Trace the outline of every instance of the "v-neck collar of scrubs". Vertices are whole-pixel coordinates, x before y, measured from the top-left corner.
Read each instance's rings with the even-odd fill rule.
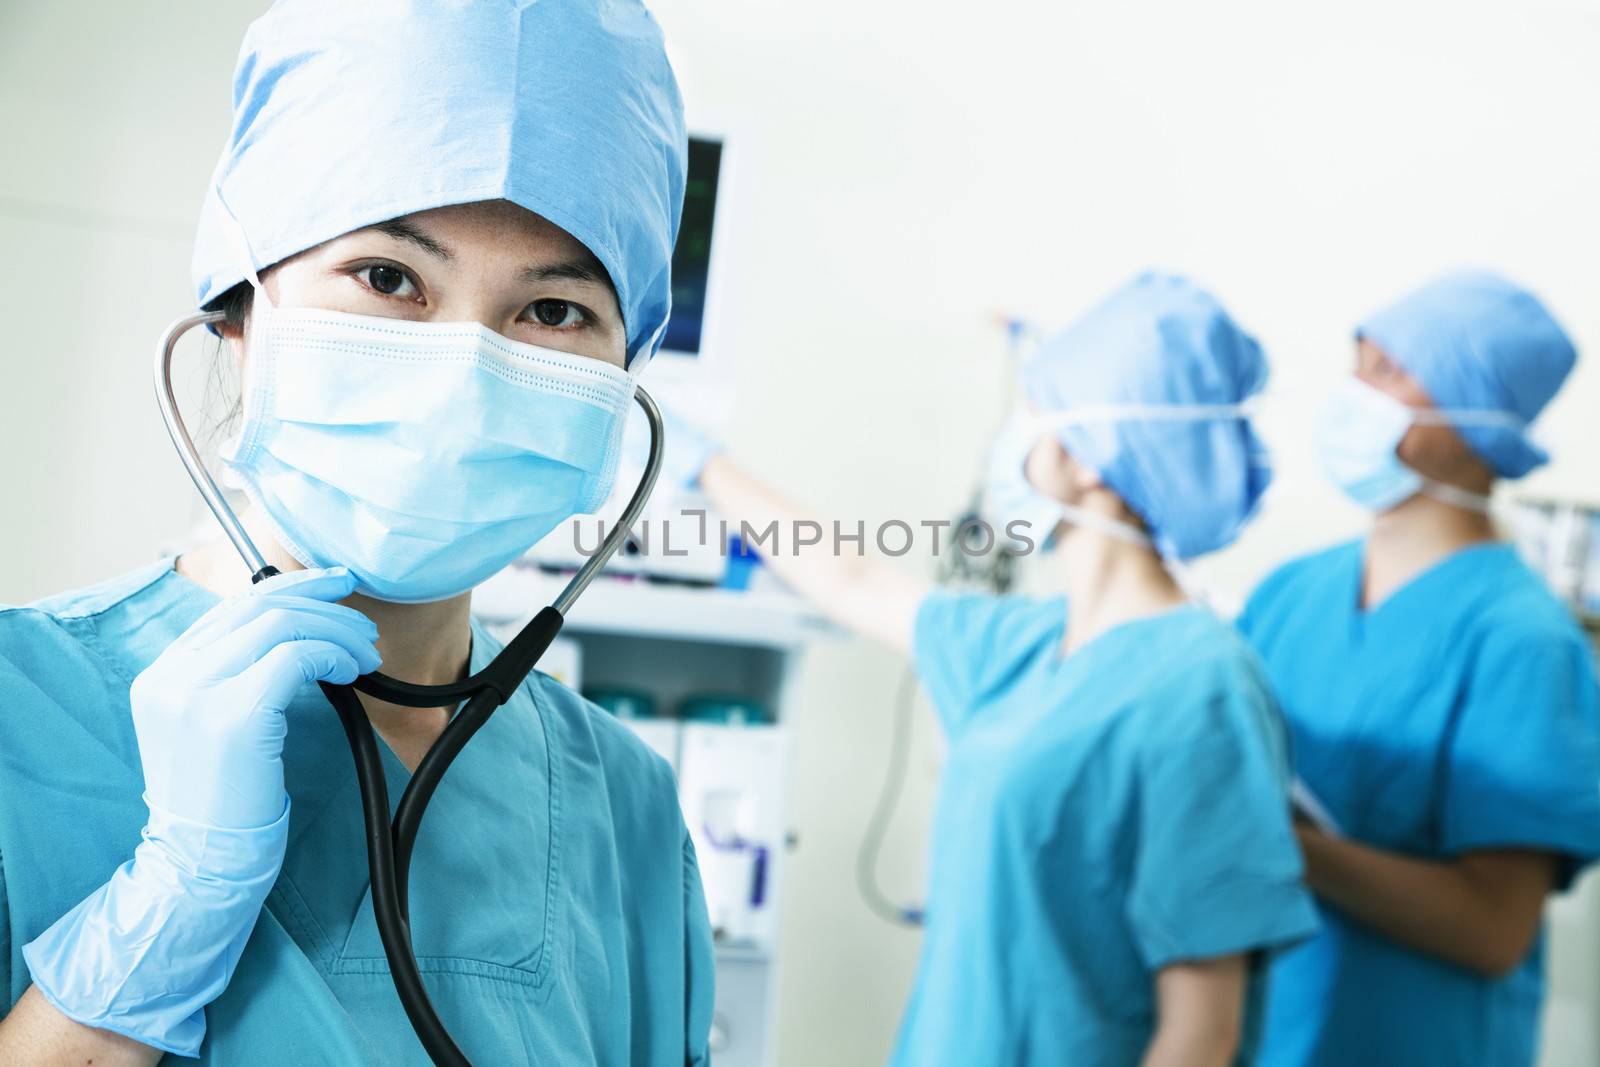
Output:
[[[1502,541],[1487,541],[1470,544],[1449,552],[1411,576],[1375,604],[1364,604],[1365,578],[1369,548],[1369,539],[1363,538],[1354,543],[1352,574],[1349,581],[1347,602],[1352,606],[1352,615],[1358,624],[1372,622],[1386,615],[1401,611],[1409,600],[1426,594],[1441,583],[1450,580],[1457,571],[1470,566],[1480,555],[1514,551]]]
[[[559,742],[539,704],[535,685],[526,684],[487,721],[457,758],[432,799],[417,840],[412,869],[411,937],[422,969],[467,970],[537,988],[544,985],[552,961],[563,778]],[[273,902],[283,905],[298,940],[318,942],[326,966],[334,973],[387,972],[386,958],[376,930],[364,855],[354,863],[336,861],[339,853],[362,852],[363,830],[360,799],[347,742],[337,717],[319,691],[310,690],[289,709],[291,742],[285,753],[286,782],[295,803],[304,809],[300,819],[291,812],[291,846]],[[411,774],[386,743],[380,747],[392,815]],[[469,670],[480,670],[495,653],[487,638],[475,631]],[[470,906],[462,907],[462,894],[470,895]]]

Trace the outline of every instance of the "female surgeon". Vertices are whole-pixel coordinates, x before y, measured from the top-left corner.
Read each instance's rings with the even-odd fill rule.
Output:
[[[234,78],[234,122],[201,217],[193,264],[200,306],[228,312],[218,331],[244,374],[242,423],[223,460],[252,505],[243,523],[281,575],[257,586],[222,541],[91,588],[0,613],[0,984],[8,994],[0,1051],[4,1064],[153,1064],[164,1052],[227,1064],[425,1063],[393,989],[373,918],[357,789],[339,722],[313,682],[347,682],[376,668],[420,684],[453,681],[490,660],[497,646],[468,622],[469,591],[567,516],[605,499],[636,370],[650,357],[668,312],[668,265],[681,202],[686,144],[679,98],[654,20],[629,0],[331,5],[284,0],[249,28]],[[416,847],[409,926],[432,1002],[467,1055],[478,1064],[681,1065],[705,1062],[711,1007],[711,948],[697,872],[667,765],[551,679],[534,673],[483,729],[444,779]],[[367,702],[394,796],[452,713]]]
[[[1486,510],[1495,477],[1518,477],[1547,460],[1525,429],[1561,386],[1576,358],[1570,341],[1534,296],[1488,273],[1459,273],[1437,279],[1360,325],[1355,373],[1330,400],[1321,431],[1321,450],[1331,479],[1375,515],[1366,537],[1288,564],[1269,577],[1251,598],[1239,624],[1265,660],[1290,724],[1294,766],[1339,833],[1298,825],[1308,876],[1322,909],[1322,932],[1274,966],[1262,1062],[1277,1067],[1531,1066],[1542,991],[1541,915],[1545,897],[1600,851],[1600,738],[1591,652],[1569,615],[1494,531]]]
[[[1062,595],[1040,600],[937,592],[881,560],[851,552],[789,552],[781,545],[766,561],[792,587],[844,625],[911,653],[951,741],[937,807],[922,960],[893,1061],[899,1067],[984,1064],[1178,1067],[1248,1063],[1258,1011],[1257,964],[1263,953],[1308,936],[1314,921],[1291,831],[1281,727],[1256,658],[1229,627],[1187,600],[1162,557],[1191,558],[1231,542],[1268,482],[1261,446],[1239,406],[1267,377],[1263,354],[1209,295],[1180,278],[1147,274],[1124,286],[1032,356],[1021,377],[1033,414],[1015,420],[994,451],[993,500],[1019,541],[1058,536]],[[668,462],[692,477],[727,519],[791,530],[806,517],[725,455],[678,430],[669,435]]]

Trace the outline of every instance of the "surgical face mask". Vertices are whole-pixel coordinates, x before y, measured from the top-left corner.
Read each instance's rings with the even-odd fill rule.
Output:
[[[997,523],[1043,548],[1053,547],[1055,529],[1062,520],[1059,505],[1036,490],[1026,478],[1025,463],[1036,438],[1029,435],[1023,419],[1014,416],[1005,424],[991,450],[984,492],[983,511]]]
[[[1522,421],[1504,412],[1455,409],[1412,408],[1358,378],[1348,378],[1327,398],[1318,426],[1317,447],[1327,477],[1357,503],[1374,512],[1386,512],[1420,492],[1457,507],[1487,512],[1490,498],[1425,477],[1402,461],[1396,451],[1411,425],[1508,425],[1520,430]]]
[[[257,284],[249,332],[244,418],[239,436],[222,451],[228,477],[265,514],[285,549],[307,567],[347,566],[358,579],[360,591],[383,600],[408,603],[440,600],[465,592],[505,566],[573,514],[595,511],[609,497],[635,380],[626,371],[600,361],[510,340],[477,323],[426,323],[313,309],[275,309]]]

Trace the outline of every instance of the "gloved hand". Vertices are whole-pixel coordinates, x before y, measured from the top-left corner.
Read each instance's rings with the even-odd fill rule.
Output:
[[[334,602],[352,593],[356,579],[343,568],[280,574],[206,612],[134,681],[130,697],[149,805],[192,821],[226,829],[250,829],[276,822],[286,803],[281,755],[286,731],[285,706],[304,687],[318,680],[347,683],[379,666],[376,625],[353,609]]]
[[[700,474],[709,458],[722,450],[721,443],[675,413],[672,407],[658,401],[664,422],[665,448],[658,484],[665,488],[688,489],[697,487]],[[641,416],[629,421],[624,440],[624,457],[630,468],[642,471],[649,456],[649,428]]]
[[[135,679],[129,698],[144,771],[149,818],[133,856],[101,887],[22,950],[35,984],[58,1010],[83,1024],[120,1033],[173,1054],[196,1056],[204,1033],[203,1007],[224,990],[282,862],[287,843],[288,803],[283,780],[284,708],[301,689],[318,680],[347,683],[379,666],[375,625],[354,610],[334,603],[354,591],[355,579],[342,568],[279,575],[209,610]]]

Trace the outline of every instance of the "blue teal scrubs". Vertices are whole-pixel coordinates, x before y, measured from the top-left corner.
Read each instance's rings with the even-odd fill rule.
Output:
[[[1592,652],[1568,613],[1507,545],[1490,544],[1457,551],[1369,610],[1359,608],[1365,546],[1357,541],[1290,563],[1269,577],[1250,599],[1239,626],[1263,656],[1290,725],[1293,766],[1347,835],[1376,847],[1428,858],[1449,858],[1474,849],[1522,846],[1563,855],[1566,878],[1600,852],[1600,730]],[[1323,907],[1320,936],[1278,960],[1273,970],[1261,1063],[1270,1067],[1416,1067],[1529,1067],[1534,1063],[1543,966],[1542,940],[1509,975],[1489,978],[1397,945],[1330,907]]]
[[[1067,616],[1065,601],[935,593],[921,606],[915,628],[915,661],[950,741],[936,812],[922,959],[893,1062],[900,1067],[971,1067],[976,1064],[1130,1067],[1139,1063],[1156,1029],[1155,972],[1175,962],[1275,950],[1309,936],[1315,922],[1290,825],[1281,727],[1255,657],[1231,629],[1200,608],[1187,607],[1114,628],[1065,658],[1060,651]],[[1260,983],[1252,976],[1238,1064],[1249,1063]]]
[[[675,1067],[707,1063],[713,976],[712,944],[694,854],[681,817],[671,770],[624,727],[545,675],[534,674],[468,745],[437,792],[416,845],[411,892],[412,932],[425,982],[443,1020],[474,1063]],[[30,983],[20,948],[99,885],[132,853],[144,821],[141,772],[127,704],[130,681],[217,598],[175,573],[168,561],[104,585],[27,608],[0,610],[0,986],[13,1004]],[[201,1064],[427,1064],[396,997],[372,916],[359,801],[350,755],[337,718],[313,686],[290,707],[285,779],[292,802],[287,859],[227,991],[209,1006]],[[408,776],[404,767],[384,748],[391,800],[397,800]],[[498,650],[491,637],[476,631],[471,658],[474,671]]]

